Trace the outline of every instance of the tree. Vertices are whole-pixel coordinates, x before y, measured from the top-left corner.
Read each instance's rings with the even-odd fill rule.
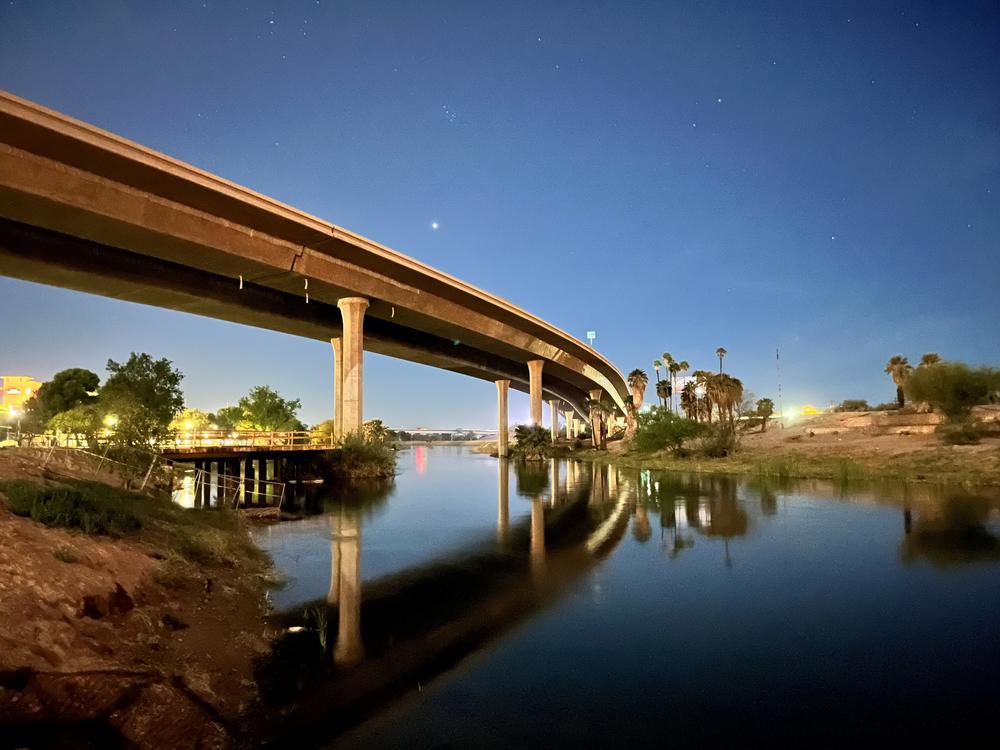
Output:
[[[774,402],[769,398],[762,398],[757,401],[757,415],[762,419],[761,432],[765,432],[768,419],[774,414]]]
[[[199,432],[210,428],[210,425],[214,424],[213,415],[208,414],[198,409],[186,408],[176,414],[170,423],[169,428],[172,431]]]
[[[702,431],[702,426],[695,422],[675,415],[665,407],[655,406],[648,411],[639,415],[636,433],[633,439],[633,444],[638,450],[648,452],[667,449],[677,452],[682,446],[685,440],[698,436]]]
[[[699,420],[699,408],[695,382],[690,380],[683,387],[679,398],[681,407],[688,419]]]
[[[723,371],[723,359],[728,353],[726,349],[720,346],[716,351],[716,355],[719,359],[719,373],[721,374]]]
[[[92,448],[97,445],[97,437],[102,428],[102,418],[96,405],[92,403],[78,405],[57,414],[48,421],[47,428],[57,433],[73,437],[77,445],[84,444]]]
[[[661,401],[662,406],[666,406],[666,401],[671,395],[671,391],[669,383],[667,380],[661,380],[656,383],[656,392]]]
[[[183,375],[165,358],[154,360],[148,353],[138,354],[133,352],[127,362],[122,364],[109,359],[106,367],[110,374],[100,392],[99,398],[102,410],[116,420],[114,435],[116,442],[122,445],[146,449],[168,433],[170,423],[174,416],[183,406],[183,395],[180,385]]]
[[[278,392],[267,386],[258,386],[251,389],[248,394],[239,400],[238,407],[241,413],[237,425],[241,429],[268,431],[283,431],[304,429],[304,425],[297,419],[297,413],[302,404],[299,399],[287,400],[282,398]]]
[[[870,411],[871,407],[867,401],[863,399],[844,399],[835,409],[835,411],[840,412],[865,411]]]
[[[227,406],[218,410],[213,414],[208,415],[209,422],[216,425],[219,429],[228,430],[233,430],[237,429],[243,415],[242,409],[238,406]]]
[[[642,407],[645,389],[648,383],[648,378],[645,372],[640,369],[635,369],[627,375],[627,382],[632,394],[631,402],[627,410],[628,428],[629,434],[633,434],[636,426],[636,415]]]
[[[663,365],[663,362],[659,359],[654,359],[652,365],[654,369],[656,376],[657,385],[656,390],[657,396],[662,398],[660,395],[660,390],[659,386],[660,380],[659,373],[660,369]],[[662,406],[662,400],[661,403]]]
[[[97,374],[82,368],[71,368],[56,373],[50,381],[43,383],[37,392],[25,405],[26,417],[34,424],[40,427],[45,425],[57,414],[73,409],[77,406],[96,403],[96,394],[99,384],[99,378]]]
[[[929,352],[922,355],[921,360],[918,366],[919,367],[929,366],[943,362],[939,354],[935,352]]]
[[[904,386],[908,377],[912,371],[912,367],[909,363],[907,358],[901,355],[894,355],[886,364],[884,372],[890,375],[896,387],[898,408],[902,408],[905,404]]]
[[[911,373],[905,382],[906,391],[911,400],[925,402],[940,410],[953,422],[960,422],[968,416],[974,405],[987,403],[991,395],[1000,385],[1000,371],[986,367],[971,367],[961,362],[940,362],[933,366],[919,367]]]

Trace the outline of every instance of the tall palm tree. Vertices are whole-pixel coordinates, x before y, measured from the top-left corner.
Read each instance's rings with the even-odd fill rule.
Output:
[[[706,422],[711,423],[712,419],[711,409],[712,403],[707,391],[708,380],[713,376],[713,373],[703,370],[697,370],[692,373],[695,380],[696,400],[698,418],[700,422],[703,415]],[[697,390],[702,390],[702,395],[698,397]]]
[[[720,346],[716,351],[716,355],[719,359],[719,373],[721,374],[723,370],[723,359],[728,353],[726,349]]]
[[[627,410],[628,426],[630,434],[634,432],[636,427],[636,415],[642,406],[644,398],[644,392],[648,382],[648,377],[644,371],[640,369],[635,369],[627,375],[627,382],[632,394],[631,407]]]
[[[671,387],[670,394],[670,406],[672,412],[674,410],[673,399],[673,393],[675,389],[676,381],[676,375],[681,369],[679,362],[671,359],[669,363],[668,368],[670,375],[670,383]]]
[[[660,382],[659,372],[664,363],[659,359],[654,359],[652,365],[655,371],[657,384]],[[658,396],[660,392],[658,386],[656,391]]]
[[[906,380],[913,368],[909,363],[907,358],[901,355],[894,355],[886,364],[884,372],[889,374],[896,386],[897,398],[897,404],[901,408],[905,405],[904,386]]]
[[[928,366],[940,363],[942,359],[938,353],[934,352],[929,352],[922,355],[921,360],[918,366]]]
[[[680,360],[682,361],[677,362],[677,373],[683,373],[688,371],[690,367],[689,363],[685,360]],[[672,391],[679,393],[676,382],[674,382]]]
[[[688,419],[698,419],[699,415],[698,398],[694,381],[689,380],[682,389],[680,395],[680,406],[685,413]]]

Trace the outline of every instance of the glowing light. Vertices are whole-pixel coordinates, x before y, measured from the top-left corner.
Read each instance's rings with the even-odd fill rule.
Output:
[[[104,417],[103,422],[104,425],[109,428],[113,428],[117,426],[119,420],[117,416],[113,414],[109,414]]]
[[[193,430],[194,425],[192,421],[190,420],[184,422],[184,429],[189,432]]]
[[[433,230],[437,230],[439,228],[439,224],[436,220],[431,222],[431,227]]]

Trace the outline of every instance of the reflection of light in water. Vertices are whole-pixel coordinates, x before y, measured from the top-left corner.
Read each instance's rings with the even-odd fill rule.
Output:
[[[180,488],[171,493],[173,502],[185,508],[190,508],[194,507],[194,495],[195,473],[192,469],[184,472]]]
[[[418,474],[423,474],[426,472],[427,464],[426,446],[415,446],[415,452],[416,470]]]

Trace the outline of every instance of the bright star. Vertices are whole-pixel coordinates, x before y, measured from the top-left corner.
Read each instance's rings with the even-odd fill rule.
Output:
[[[436,231],[439,227],[439,226],[438,222],[434,221],[431,222],[431,228]]]

